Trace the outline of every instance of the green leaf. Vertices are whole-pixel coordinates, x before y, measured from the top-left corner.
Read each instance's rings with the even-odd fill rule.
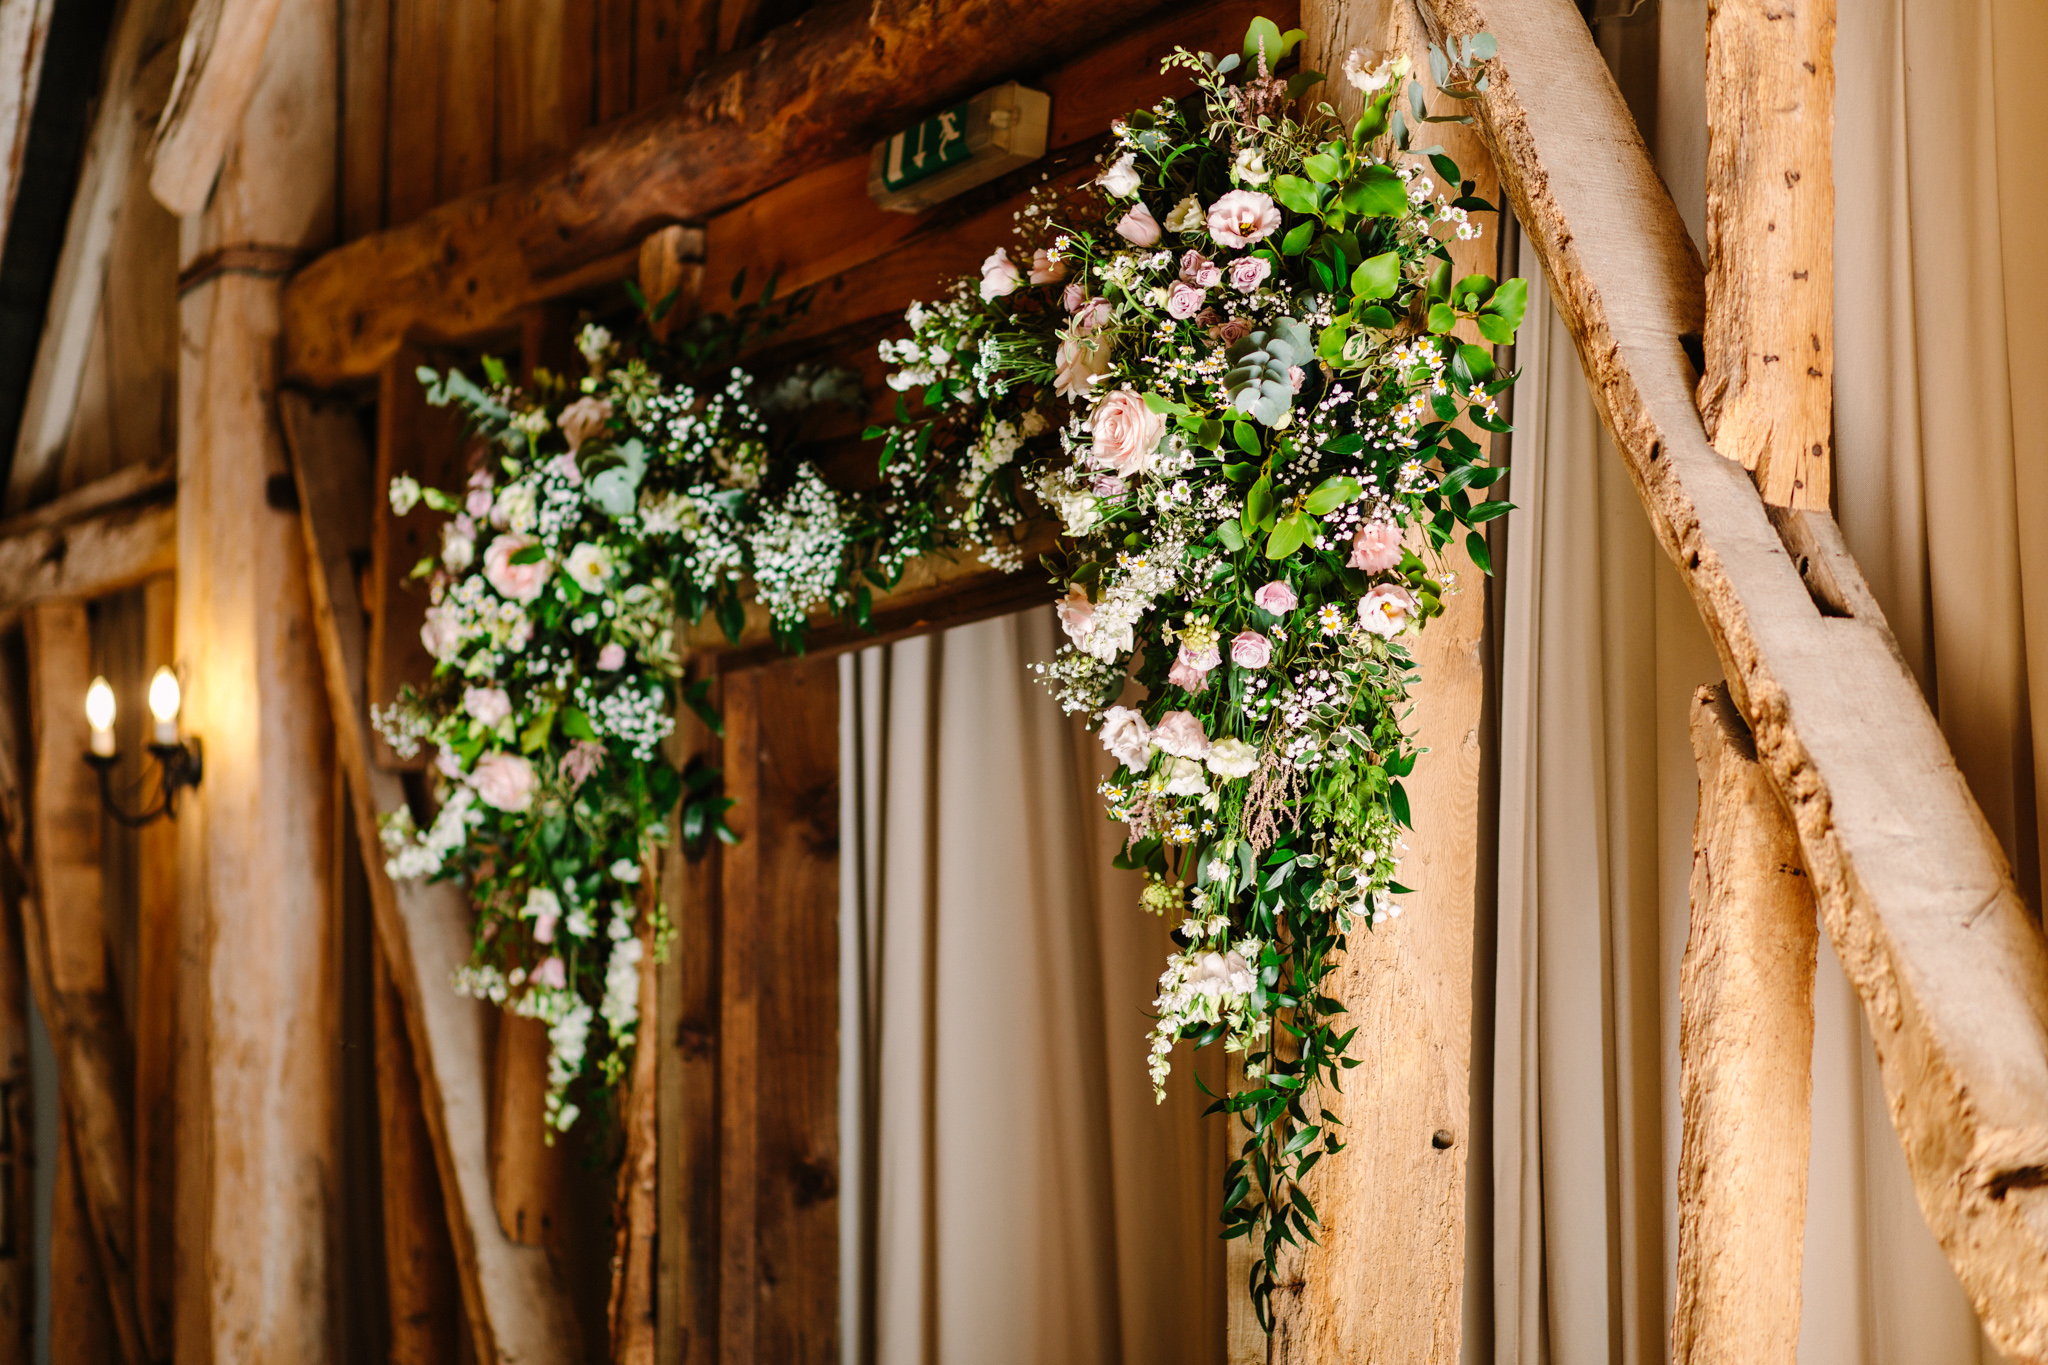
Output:
[[[510,557],[510,563],[517,565],[525,565],[540,562],[545,556],[545,549],[541,544],[535,543],[514,552]]]
[[[1412,828],[1409,802],[1402,784],[1397,781],[1390,784],[1389,801],[1391,812],[1398,823],[1402,826]]]
[[[598,736],[586,713],[575,707],[565,707],[559,712],[564,734],[574,739],[587,740],[596,740]]]
[[[553,707],[548,707],[537,716],[522,734],[520,740],[521,748],[529,752],[536,751],[544,746],[554,721],[556,713]]]
[[[1306,511],[1317,516],[1322,516],[1359,497],[1363,489],[1357,479],[1347,475],[1337,475],[1326,479],[1308,495],[1303,504]]]
[[[1469,371],[1476,382],[1483,383],[1495,372],[1491,354],[1486,348],[1464,342],[1458,348],[1458,357]]]
[[[1186,406],[1156,393],[1151,393],[1146,395],[1144,400],[1148,408],[1153,412],[1165,415],[1182,415],[1189,411]]]
[[[1262,475],[1247,495],[1243,521],[1247,539],[1257,531],[1272,526],[1275,512],[1275,500],[1270,476]]]
[[[1286,234],[1281,247],[1284,256],[1299,256],[1307,247],[1314,234],[1317,224],[1315,220],[1309,219],[1298,224]]]
[[[1457,320],[1454,310],[1446,303],[1434,303],[1429,309],[1427,321],[1428,331],[1439,334],[1447,334],[1456,326]]]
[[[1448,156],[1439,152],[1430,154],[1429,160],[1439,175],[1449,186],[1455,187],[1460,184],[1461,174],[1458,165]]]
[[[1313,524],[1305,513],[1297,511],[1278,521],[1273,530],[1266,546],[1265,557],[1271,560],[1285,559],[1309,539]]]
[[[1480,32],[1469,39],[1470,60],[1482,62],[1492,60],[1497,52],[1497,40],[1490,32]]]
[[[1259,59],[1262,53],[1267,64],[1267,75],[1281,61],[1287,49],[1280,29],[1272,20],[1261,16],[1253,19],[1248,27],[1243,46],[1243,61],[1248,69],[1256,70]]]
[[[1514,278],[1501,283],[1486,304],[1485,312],[1489,315],[1498,317],[1507,324],[1511,334],[1521,323],[1525,315],[1527,303],[1528,285],[1526,279]]]
[[[1463,518],[1468,525],[1476,526],[1501,516],[1512,510],[1513,504],[1505,501],[1486,501],[1478,504]]]
[[[1372,305],[1362,310],[1358,315],[1359,325],[1379,330],[1390,330],[1395,326],[1396,320],[1392,312],[1381,305]]]
[[[1222,473],[1232,483],[1241,485],[1251,482],[1255,476],[1256,466],[1249,463],[1227,463],[1222,466]]]
[[[1245,547],[1245,541],[1239,523],[1226,520],[1218,524],[1216,530],[1218,539],[1226,549],[1233,553],[1240,551]]]
[[[1264,453],[1258,437],[1255,425],[1251,421],[1238,420],[1232,423],[1232,436],[1239,449],[1255,458],[1262,458]]]
[[[1477,329],[1483,338],[1497,345],[1510,345],[1514,343],[1517,327],[1494,313],[1480,313],[1476,319]]]
[[[1490,298],[1495,288],[1494,280],[1482,273],[1475,273],[1458,280],[1451,293],[1452,301],[1461,308],[1473,310]],[[1468,295],[1478,295],[1476,300],[1468,301]]]
[[[1275,199],[1285,207],[1304,214],[1316,214],[1320,212],[1320,199],[1316,186],[1310,182],[1294,175],[1282,174],[1275,179],[1273,194]]]
[[[1324,329],[1318,338],[1317,351],[1318,358],[1327,366],[1334,367],[1342,362],[1344,348],[1349,329],[1341,317]]]
[[[1342,176],[1344,168],[1341,159],[1326,152],[1320,152],[1304,159],[1303,168],[1311,179],[1320,183],[1333,183]],[[1372,169],[1386,169],[1381,166]],[[1347,202],[1346,207],[1353,207]],[[1349,192],[1347,187],[1347,200]]]
[[[1483,535],[1475,531],[1468,534],[1466,541],[1467,551],[1476,567],[1483,573],[1491,575],[1492,571],[1489,548]]]
[[[1450,293],[1450,276],[1451,264],[1448,259],[1443,259],[1430,269],[1426,277],[1426,298],[1432,302],[1448,300]]]
[[[1396,172],[1386,165],[1376,164],[1367,167],[1344,188],[1341,198],[1346,209],[1370,217],[1399,217],[1409,210],[1407,187]]]
[[[1351,285],[1355,298],[1370,300],[1384,299],[1393,295],[1399,286],[1401,278],[1401,263],[1398,251],[1389,251],[1367,259],[1352,274]]]

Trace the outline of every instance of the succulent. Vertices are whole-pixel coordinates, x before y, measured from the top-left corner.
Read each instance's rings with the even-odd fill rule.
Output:
[[[1226,354],[1229,365],[1224,377],[1225,390],[1232,395],[1231,407],[1270,427],[1281,425],[1291,409],[1294,395],[1293,370],[1306,367],[1315,359],[1308,329],[1294,318],[1281,318],[1268,330],[1253,331],[1230,345]]]

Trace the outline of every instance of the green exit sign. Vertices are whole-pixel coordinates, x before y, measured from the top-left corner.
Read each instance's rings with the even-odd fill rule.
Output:
[[[1048,95],[1010,82],[928,117],[876,144],[871,156],[869,187],[871,198],[884,209],[915,213],[1039,158],[1045,153],[1050,103]]]

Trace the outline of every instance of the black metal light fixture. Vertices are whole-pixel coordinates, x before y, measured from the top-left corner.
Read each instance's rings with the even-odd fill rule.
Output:
[[[181,689],[174,671],[160,666],[152,680],[146,697],[154,722],[151,742],[146,746],[159,767],[159,791],[155,804],[141,811],[127,812],[114,800],[109,777],[120,760],[113,729],[117,708],[114,692],[104,677],[96,677],[88,689],[85,704],[91,732],[90,748],[83,759],[97,771],[104,810],[118,823],[132,828],[144,826],[160,818],[174,818],[179,789],[199,786],[203,770],[202,749],[198,739],[181,740],[178,735],[178,718],[181,707]]]

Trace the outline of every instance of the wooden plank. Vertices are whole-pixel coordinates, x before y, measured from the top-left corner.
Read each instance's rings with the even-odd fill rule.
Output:
[[[731,54],[708,67],[684,94],[595,132],[565,156],[476,195],[452,201],[411,224],[332,251],[295,277],[286,300],[286,370],[319,386],[375,372],[410,333],[461,336],[482,330],[503,309],[532,301],[538,282],[633,244],[655,226],[702,218],[781,181],[860,150],[878,129],[1053,58],[1147,13],[1156,0],[964,0],[940,13],[918,0],[840,0],[785,25],[756,48]]]
[[[1996,1346],[2015,1360],[2048,1361],[2048,1099],[2048,943],[2014,886],[2009,868],[1832,520],[1813,511],[1789,514],[1803,547],[1791,554],[1747,476],[1706,442],[1684,340],[1702,330],[1705,271],[1571,0],[1435,0],[1451,34],[1494,33],[1500,47],[1477,110],[1524,232],[1540,255],[1603,412],[1662,543],[1694,595],[1766,770],[1791,811],[1828,934],[1862,1002],[1919,1204]]]
[[[446,7],[442,0],[392,0],[390,72],[394,116],[387,150],[388,222],[395,225],[413,222],[443,200],[438,184],[441,109],[438,97],[426,99],[423,92],[438,92],[443,79]],[[362,377],[377,372],[374,365],[360,373]]]
[[[422,505],[406,517],[395,517],[383,492],[398,475],[410,474],[424,485],[458,493],[465,483],[464,441],[459,412],[451,407],[432,407],[415,372],[426,357],[408,348],[393,358],[381,377],[378,408],[378,435],[373,527],[370,610],[375,626],[369,645],[370,700],[374,707],[391,705],[404,685],[422,686],[430,679],[435,661],[420,638],[428,601],[425,581],[411,576],[421,558],[439,553],[442,526],[449,518]],[[392,770],[426,768],[426,756],[401,759],[381,736],[375,737],[375,753],[379,765]]]
[[[469,194],[497,179],[495,144],[499,95],[498,62],[500,47],[498,0],[443,0],[444,61],[437,93],[440,103],[437,191],[439,200]],[[553,35],[533,33],[526,40],[536,45]]]
[[[108,1309],[108,1294],[93,1241],[93,1235],[75,1153],[75,1140],[68,1117],[60,1117],[49,1248],[50,1341],[49,1360],[81,1365],[113,1365],[121,1358]]]
[[[110,471],[132,466],[169,467],[175,460],[177,429],[179,222],[148,193],[148,164],[139,156],[133,164],[109,258],[102,311],[106,335],[104,358],[109,409]],[[67,467],[59,482],[71,482],[78,474]]]
[[[388,226],[387,160],[392,114],[392,25],[394,0],[342,0],[343,96],[341,195],[341,239],[352,240]]]
[[[658,1062],[662,1025],[653,918],[659,892],[657,862],[647,861],[636,898],[643,955],[640,962],[639,1013],[634,1054],[620,1108],[624,1147],[619,1164],[613,1222],[615,1230],[612,1283],[608,1316],[614,1365],[654,1365],[657,1356],[658,1157]]]
[[[1698,397],[1707,438],[1718,450],[1754,472],[1766,503],[1819,511],[1830,510],[1832,425],[1834,196],[1832,166],[1835,0],[1783,5],[1764,0],[1713,0],[1708,7],[1706,97],[1708,120],[1705,370]]]
[[[136,112],[148,42],[169,0],[121,0],[108,43],[103,98],[95,115],[66,228],[8,478],[6,509],[18,513],[47,492],[69,429],[101,301],[101,288],[128,184],[131,163],[138,149]]]
[[[757,1361],[760,1296],[759,1228],[761,1027],[758,957],[761,936],[752,915],[760,907],[764,852],[762,833],[771,827],[760,810],[761,780],[760,750],[764,728],[761,670],[751,670],[730,675],[724,682],[725,724],[723,769],[726,796],[736,801],[726,818],[738,840],[720,855],[719,994],[717,1118],[719,1189],[717,1359],[725,1365],[753,1365]]]
[[[0,245],[4,242],[24,169],[30,126],[37,98],[53,0],[30,0],[0,8]]]
[[[36,529],[0,540],[0,621],[12,620],[27,603],[56,598],[80,599],[106,595],[176,569],[176,511],[168,505],[126,506],[61,525]]]
[[[0,540],[8,540],[39,529],[66,525],[110,509],[145,502],[169,502],[175,493],[176,474],[173,465],[163,464],[128,466],[40,505],[28,512],[0,521]]]
[[[406,1033],[403,1004],[381,949],[374,949],[373,1022],[376,1055],[380,1174],[392,1365],[442,1365],[456,1358],[462,1328],[460,1291],[432,1144],[423,1113],[423,1096]]]
[[[175,81],[152,140],[149,187],[156,200],[178,216],[193,213],[204,207],[220,171],[229,142],[238,132],[258,83],[263,56],[282,0],[196,0],[180,47]]]
[[[570,44],[569,0],[497,0],[497,62],[496,101],[500,175],[515,174],[564,146],[588,116],[570,130],[569,76],[572,66],[587,72],[590,58],[587,31],[580,53]]]
[[[492,1187],[499,1225],[508,1239],[523,1246],[546,1246],[552,1242],[563,1197],[562,1178],[565,1146],[552,1140],[545,1116],[549,1043],[545,1024],[506,1012],[497,1021],[490,1144]]]
[[[1694,840],[1690,926],[1680,980],[1681,1146],[1679,1159],[1677,1297],[1672,1328],[1673,1360],[1680,1365],[1795,1365],[1800,1332],[1801,1268],[1811,1116],[1814,976],[1818,937],[1816,912],[1791,822],[1756,760],[1753,741],[1722,685],[1697,692],[1690,720],[1700,791]]]
[[[132,1028],[135,1064],[134,1141],[135,1281],[142,1333],[150,1360],[170,1358],[174,1296],[176,1115],[175,1066],[178,974],[178,833],[175,825],[164,820],[137,831],[136,1007]],[[175,660],[175,582],[161,575],[144,584],[144,676]]]
[[[634,18],[632,106],[642,110],[682,90],[692,69],[683,65],[686,40],[682,30],[688,8],[704,11],[705,5],[690,6],[685,0],[636,0]]]
[[[94,1244],[106,1314],[121,1360],[138,1365],[145,1357],[132,1280],[135,1219],[132,1199],[131,1118],[122,1062],[126,1041],[119,1005],[107,988],[99,851],[100,803],[96,778],[82,759],[89,737],[80,699],[92,675],[90,634],[84,607],[73,601],[34,606],[26,620],[35,769],[32,808],[35,835],[32,889],[21,901],[28,974],[58,1057],[64,1110]]]
[[[594,78],[595,86],[594,122],[602,124],[622,117],[633,110],[633,46],[635,39],[635,0],[593,0],[597,28]]]
[[[334,723],[335,747],[348,777],[383,950],[403,1003],[457,1263],[464,1307],[478,1359],[574,1364],[582,1359],[581,1341],[561,1284],[542,1249],[517,1246],[500,1229],[492,1195],[487,1145],[486,1004],[457,996],[446,986],[454,970],[469,959],[471,914],[460,889],[448,883],[392,882],[376,839],[377,816],[406,802],[401,780],[372,761],[365,696],[365,634],[352,557],[367,548],[368,524],[351,525],[371,501],[370,458],[353,412],[290,392],[278,400],[298,483],[316,627]]]

